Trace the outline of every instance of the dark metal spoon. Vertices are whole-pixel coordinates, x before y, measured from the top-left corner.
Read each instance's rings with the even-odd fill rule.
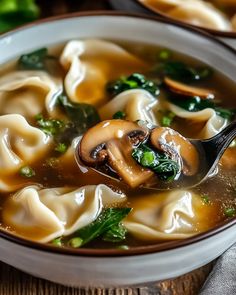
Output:
[[[178,179],[170,182],[161,181],[146,183],[141,187],[151,189],[158,190],[180,188],[187,188],[196,186],[217,173],[217,165],[222,156],[224,152],[236,136],[236,121],[234,121],[216,135],[214,137],[204,140],[188,139],[196,148],[199,154],[200,164],[198,171],[195,175],[191,176],[186,176],[182,174]],[[109,170],[90,168],[106,177],[121,182],[122,180],[119,176],[114,173],[108,173]],[[81,159],[80,161],[78,150],[79,144],[78,144],[75,155],[77,163],[81,166]]]

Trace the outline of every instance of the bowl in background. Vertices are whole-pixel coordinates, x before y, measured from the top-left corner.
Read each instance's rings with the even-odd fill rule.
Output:
[[[123,10],[131,12],[135,12],[144,13],[149,15],[153,15],[160,16],[166,18],[170,20],[174,20],[173,18],[169,17],[168,14],[158,11],[143,3],[142,1],[138,0],[109,0],[114,9],[121,10]],[[230,32],[215,30],[213,30],[201,27],[197,27],[211,34],[220,39],[234,48],[236,48],[236,32]],[[175,20],[177,23],[182,24],[187,24],[186,22],[182,22],[178,20]],[[195,27],[195,26],[188,24],[190,26]]]
[[[185,240],[168,242],[161,244],[124,250],[110,249],[106,250],[90,249],[65,249],[43,244],[35,243],[16,237],[12,234],[0,229],[0,260],[15,267],[33,275],[61,284],[73,286],[110,286],[139,284],[176,277],[208,263],[220,255],[236,241],[236,217],[213,229]],[[138,15],[129,15],[124,13],[104,12],[96,12],[94,13],[80,13],[52,18],[40,21],[15,30],[0,37],[0,65],[13,59],[24,53],[42,47],[49,46],[75,39],[91,37],[132,41],[156,45],[174,50],[196,58],[213,67],[235,82],[236,62],[236,51],[213,37],[189,26],[178,24],[170,20]]]

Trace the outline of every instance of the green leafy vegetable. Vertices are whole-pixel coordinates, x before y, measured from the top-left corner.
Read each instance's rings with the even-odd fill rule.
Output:
[[[108,93],[114,96],[124,91],[132,89],[143,89],[149,92],[154,96],[158,96],[160,92],[158,85],[154,82],[150,80],[146,79],[144,75],[137,73],[135,73],[127,77],[122,77],[119,79],[115,81],[111,82],[107,84],[107,89]]]
[[[48,52],[47,48],[42,48],[27,54],[22,55],[19,59],[18,64],[20,68],[20,69],[29,70],[44,70],[45,68],[45,60],[48,55]]]
[[[117,229],[119,225],[123,218],[125,218],[131,210],[131,208],[108,208],[103,211],[95,221],[81,229],[76,232],[76,237],[80,238],[82,241],[80,246],[82,246],[95,239],[100,236],[104,235],[111,230],[114,233],[115,230],[117,235],[120,237],[122,235],[120,227],[117,234]],[[108,237],[112,237],[112,232],[108,233]],[[113,240],[115,237],[113,234]]]
[[[180,168],[178,163],[170,159],[169,156],[163,153],[160,153],[153,150],[147,146],[143,144],[142,144],[135,148],[133,149],[132,156],[138,163],[144,167],[148,168],[155,172],[159,178],[160,179],[166,181],[170,181],[174,180],[176,176],[179,172]]]
[[[236,216],[236,209],[232,207],[228,207],[230,208],[225,208],[224,212],[225,216],[229,217],[233,217]]]
[[[38,114],[35,118],[37,122],[37,124],[42,131],[47,134],[51,136],[54,136],[58,134],[63,131],[65,127],[65,123],[63,121],[56,119],[45,119],[42,114]]]
[[[89,128],[95,125],[99,122],[100,122],[100,118],[97,111],[95,107],[89,104],[81,103],[76,103],[69,101],[69,100],[65,94],[63,94],[58,97],[59,106],[60,105],[63,110],[66,114],[68,118],[71,121],[72,125],[67,127],[72,128],[72,131],[77,133],[77,135],[79,135],[83,133]],[[73,129],[74,126],[74,131]]]
[[[201,67],[195,68],[186,64],[182,62],[176,61],[171,61],[167,60],[158,64],[154,69],[155,73],[162,76],[162,77],[167,76],[175,80],[181,81],[184,82],[192,82],[202,80],[209,78],[212,74],[213,73],[212,69],[211,69],[207,67]]]
[[[118,111],[113,115],[113,119],[125,119],[126,115],[125,112],[121,111]]]
[[[177,95],[171,95],[169,99],[171,100],[171,102],[180,107],[186,110],[191,112],[195,112],[200,111],[207,108],[211,108],[215,110],[218,115],[230,121],[232,120],[235,114],[235,110],[231,110],[222,108],[217,106],[216,105],[213,100],[209,99],[201,99],[200,97],[196,96],[187,98],[185,97],[183,98]]]
[[[27,178],[31,178],[31,177],[35,176],[35,171],[29,166],[23,166],[25,167],[21,167],[19,171],[20,175]]]
[[[129,248],[129,246],[127,245],[120,245],[116,247],[117,249],[122,250],[128,250]]]
[[[119,242],[125,240],[127,231],[127,229],[120,223],[113,226],[103,235],[103,239],[104,241],[113,242]]]
[[[38,18],[39,16],[39,9],[34,0],[0,0],[0,33],[1,33],[14,28],[15,27],[34,20]]]

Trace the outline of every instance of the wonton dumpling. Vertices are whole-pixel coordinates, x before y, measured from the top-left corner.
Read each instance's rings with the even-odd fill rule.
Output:
[[[230,23],[226,16],[212,5],[212,4],[205,2],[197,0],[192,0],[190,1],[185,1],[184,3],[169,11],[168,10],[168,15],[173,18],[182,21],[195,25],[204,27],[217,30],[231,30],[232,28]]]
[[[62,86],[61,82],[57,79],[51,78],[47,73],[40,71],[19,71],[17,72],[13,72],[6,75],[0,79],[0,111],[2,115],[7,114],[13,113],[20,114],[30,120],[40,113],[46,108],[49,114],[53,113],[53,107],[56,101],[57,96],[62,90]]]
[[[152,108],[158,103],[157,99],[153,97],[150,93],[144,90],[140,89],[136,89],[132,90],[128,90],[121,93],[115,97],[109,102],[99,109],[99,113],[102,120],[111,119],[114,114],[118,111],[124,111],[126,115],[126,119],[132,121],[140,120],[147,121],[153,124],[156,124],[156,120],[153,113]]]
[[[0,168],[1,166],[0,175],[0,191],[13,191],[20,186],[25,182],[25,180],[15,179],[14,176],[16,173],[18,176],[19,169],[23,166],[32,164],[44,157],[50,148],[51,139],[44,132],[37,128],[30,126],[23,116],[15,114],[0,116]]]
[[[107,82],[118,78],[122,75],[128,75],[136,71],[142,72],[147,66],[141,60],[119,46],[111,42],[99,40],[90,40],[78,41],[70,41],[65,47],[60,59],[61,64],[68,72],[65,79],[65,86],[66,92],[71,100],[75,102],[79,102],[88,103],[96,105],[104,101]]]
[[[125,201],[127,196],[112,191],[107,185],[101,184],[99,185],[88,185],[77,189],[71,188],[57,188],[41,189],[35,186],[30,186],[23,189],[7,200],[4,205],[3,216],[4,225],[5,224],[25,238],[44,243],[49,242],[55,238],[72,234],[77,230],[89,224],[95,220],[101,212],[104,206],[108,206],[116,205]]]
[[[178,117],[186,119],[193,122],[200,123],[204,123],[204,125],[196,136],[198,138],[202,139],[206,139],[212,137],[217,134],[228,125],[228,120],[221,117],[216,114],[215,110],[208,108],[205,109],[197,112],[190,112],[183,109],[175,105],[170,103],[166,103],[166,105],[167,109],[171,111]]]
[[[187,238],[198,233],[205,231],[214,225],[214,214],[215,209],[213,206],[204,204],[200,196],[197,195],[188,191],[179,190],[177,191],[167,192],[134,198],[130,201],[130,205],[133,209],[126,218],[123,223],[130,233],[134,235],[138,239],[150,241],[180,239]]]

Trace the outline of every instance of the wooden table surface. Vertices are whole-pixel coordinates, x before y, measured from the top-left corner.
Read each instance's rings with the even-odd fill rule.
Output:
[[[0,295],[34,295],[38,294],[43,295],[105,295],[152,295],[156,294],[165,295],[197,295],[205,280],[212,268],[212,264],[209,264],[201,268],[190,273],[172,280],[169,280],[146,285],[138,288],[111,288],[107,289],[97,288],[89,288],[85,289],[81,288],[72,288],[66,287],[33,277],[0,262]],[[106,0],[50,0],[41,0],[37,3],[40,3],[42,14],[41,12],[42,17],[47,17],[53,15],[57,15],[70,12],[87,10],[108,9],[112,9]]]

